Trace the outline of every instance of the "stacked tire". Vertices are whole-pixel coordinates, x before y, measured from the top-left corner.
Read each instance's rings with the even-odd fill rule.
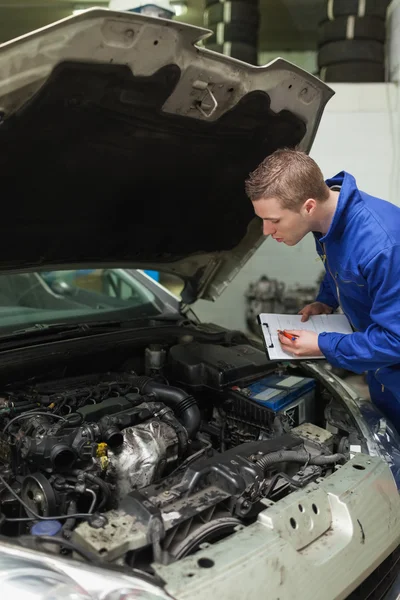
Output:
[[[225,2],[218,0],[206,0],[206,6],[204,16],[204,25],[214,33],[204,41],[205,46],[210,49],[233,57],[242,61],[252,64],[257,64],[258,46],[258,32],[260,19],[258,5],[258,0],[233,0]]]
[[[385,82],[385,51],[386,29],[386,13],[390,0],[327,0],[324,18],[319,24],[318,33],[318,59],[319,75],[322,80],[328,82]]]

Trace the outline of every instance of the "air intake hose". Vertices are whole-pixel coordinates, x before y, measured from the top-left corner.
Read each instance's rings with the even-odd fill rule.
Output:
[[[285,462],[289,462],[302,464],[317,465],[319,466],[328,465],[340,462],[345,462],[345,456],[342,454],[322,455],[312,456],[304,450],[297,451],[283,450],[284,451],[273,452],[264,456],[257,461],[257,465],[261,467],[265,471],[277,464]]]
[[[195,399],[182,389],[170,386],[156,381],[146,376],[141,377],[134,377],[131,381],[133,385],[138,388],[141,394],[153,395],[159,401],[172,408],[177,417],[182,423],[187,431],[190,440],[194,438],[200,426],[201,418],[200,411]]]

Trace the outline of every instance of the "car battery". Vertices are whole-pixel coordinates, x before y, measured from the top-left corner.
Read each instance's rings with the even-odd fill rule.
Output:
[[[274,374],[261,379],[241,389],[240,392],[257,403],[268,408],[277,413],[282,413],[286,415],[291,427],[295,427],[305,422],[312,421],[314,416],[315,394],[315,382],[312,378]]]

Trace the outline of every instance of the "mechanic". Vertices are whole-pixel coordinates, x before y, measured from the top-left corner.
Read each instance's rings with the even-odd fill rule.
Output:
[[[325,182],[321,170],[312,158],[302,152],[291,149],[282,149],[267,157],[250,175],[245,184],[246,193],[252,202],[256,215],[263,220],[263,232],[278,242],[294,247],[308,232],[314,235],[317,250],[326,270],[316,301],[304,307],[300,312],[303,322],[313,315],[333,313],[340,306],[353,328],[353,334],[327,332],[318,334],[309,330],[298,330],[290,332],[295,339],[279,336],[282,348],[297,357],[324,355],[332,365],[360,374],[366,372],[372,401],[400,432],[400,208],[390,203],[359,190],[353,175],[343,171]]]

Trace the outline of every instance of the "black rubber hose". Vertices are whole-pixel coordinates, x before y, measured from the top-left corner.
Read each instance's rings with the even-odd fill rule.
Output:
[[[64,537],[68,539],[71,537],[73,527],[75,526],[76,520],[75,518],[71,518],[66,520],[62,528],[62,532]],[[77,504],[75,500],[71,500],[67,511],[67,515],[76,513],[77,508]]]
[[[171,408],[169,407],[164,410],[168,411],[163,414],[159,417],[162,421],[174,429],[178,439],[178,444],[181,455],[182,455],[186,452],[188,439],[188,433],[186,429],[177,419],[174,415]]]
[[[8,407],[11,409],[20,409],[24,408],[24,410],[27,406],[31,406],[33,403],[33,406],[38,406],[36,405],[38,404],[31,400],[29,401],[15,401],[12,403],[8,403],[13,405]]]
[[[346,461],[345,456],[342,454],[324,455],[312,456],[304,450],[296,451],[284,450],[282,451],[274,452],[264,456],[257,461],[257,465],[261,467],[265,471],[269,469],[270,467],[280,463],[287,462],[322,466]]]
[[[163,384],[145,376],[140,377],[136,377],[132,379],[132,384],[139,389],[141,394],[150,394],[155,396],[157,400],[172,408],[177,417],[182,423],[187,431],[190,439],[194,438],[200,426],[201,420],[200,410],[195,399],[189,394],[182,389]]]
[[[97,511],[101,510],[109,501],[111,495],[111,491],[107,483],[100,478],[90,473],[85,473],[84,475],[88,480],[97,485],[98,485],[102,492],[102,498],[97,508]]]
[[[38,404],[30,403],[24,403],[23,405],[21,404],[14,405],[13,409],[10,409],[14,412],[20,412],[20,411],[24,412],[30,410],[34,408],[40,408],[36,405]]]

